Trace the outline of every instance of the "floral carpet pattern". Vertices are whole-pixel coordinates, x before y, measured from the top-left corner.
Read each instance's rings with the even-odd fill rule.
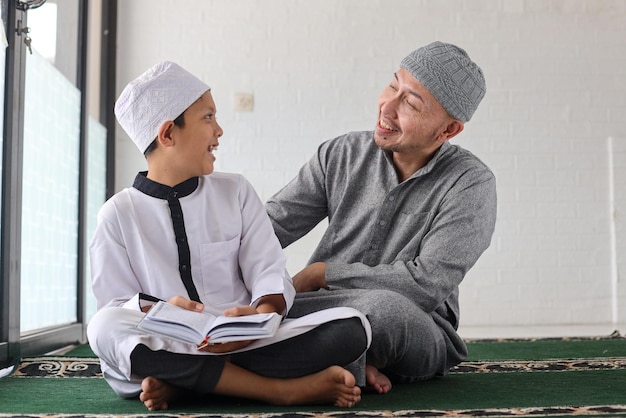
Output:
[[[626,357],[601,358],[587,359],[523,360],[480,361],[464,362],[452,369],[450,374],[471,373],[496,373],[574,371],[591,370],[609,370],[626,369]],[[75,378],[98,378],[102,377],[98,358],[49,357],[24,358],[14,373],[13,377]]]

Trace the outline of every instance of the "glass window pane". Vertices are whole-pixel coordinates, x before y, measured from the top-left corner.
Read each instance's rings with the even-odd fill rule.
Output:
[[[78,52],[79,0],[48,0],[41,7],[27,11],[27,23],[30,30],[29,35],[32,40],[31,45],[33,50],[37,52],[60,71],[72,84],[77,85]]]
[[[4,80],[5,78],[6,53],[7,43],[4,26],[4,22],[0,22],[0,80]],[[2,172],[3,139],[4,130],[0,128],[0,176]],[[4,100],[0,100],[0,127],[4,127]],[[0,81],[0,98],[4,98],[5,86],[3,81]],[[2,183],[0,180],[0,196],[2,196]],[[1,231],[1,221],[0,223],[0,233]]]
[[[28,24],[31,29],[33,53],[26,56],[23,162],[21,280],[21,333],[47,327],[76,322],[77,310],[79,175],[80,107],[81,95],[76,85],[78,1],[55,2],[50,0],[40,8],[28,12]],[[48,43],[46,37],[55,38],[52,47]]]

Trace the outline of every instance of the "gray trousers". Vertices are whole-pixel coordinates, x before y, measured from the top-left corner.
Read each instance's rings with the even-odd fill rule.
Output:
[[[452,325],[435,314],[428,314],[404,296],[396,292],[384,290],[352,289],[329,290],[321,289],[321,291],[298,293],[288,316],[298,317],[320,309],[341,306],[352,307],[366,315],[372,327],[372,342],[366,354],[367,363],[377,368],[394,382],[409,382],[428,379],[445,373],[453,366],[466,359],[466,346],[456,332]]]
[[[365,358],[364,353],[367,347],[367,337],[360,319],[355,317],[327,322],[299,336],[257,349],[229,355],[231,363],[263,376],[281,378],[291,378],[305,376],[325,369],[333,365],[340,365],[352,372],[360,386],[365,386]],[[168,382],[173,385],[199,393],[211,393],[222,372],[225,360],[223,356],[202,356],[169,352],[164,350],[152,350],[141,344],[132,351],[130,360],[133,374],[141,377],[152,376]]]

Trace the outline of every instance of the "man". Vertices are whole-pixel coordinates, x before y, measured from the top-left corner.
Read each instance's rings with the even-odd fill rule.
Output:
[[[443,374],[466,358],[466,346],[456,331],[459,324],[458,285],[489,244],[494,230],[496,214],[496,187],[494,175],[481,161],[469,152],[447,141],[461,133],[485,94],[485,81],[481,70],[460,47],[436,41],[408,54],[379,98],[377,123],[374,132],[351,132],[322,144],[315,155],[291,182],[268,201],[266,208],[282,246],[286,247],[304,235],[327,216],[329,224],[308,265],[293,278],[297,294],[290,316],[299,316],[315,310],[333,306],[351,306],[366,314],[372,326],[373,340],[367,354],[367,382],[378,393],[390,391],[392,381],[411,382]]]
[[[214,394],[249,398],[276,404],[329,403],[348,408],[360,401],[359,379],[365,380],[364,365],[357,364],[368,346],[369,326],[360,313],[350,308],[344,318],[335,318],[304,333],[263,346],[268,340],[211,344],[199,351],[198,346],[141,331],[137,326],[153,302],[163,300],[189,310],[236,316],[272,312],[284,315],[292,305],[295,292],[290,278],[286,273],[284,256],[260,200],[249,183],[241,175],[213,172],[216,150],[223,132],[216,119],[217,109],[208,86],[175,63],[163,62],[152,67],[125,88],[115,106],[117,119],[147,159],[148,171],[138,174],[132,187],[122,190],[106,202],[99,212],[98,224],[90,249],[93,289],[99,309],[90,322],[88,329],[89,344],[101,360],[104,377],[116,393],[125,397],[139,397],[149,410],[167,409],[170,402],[182,394]]]

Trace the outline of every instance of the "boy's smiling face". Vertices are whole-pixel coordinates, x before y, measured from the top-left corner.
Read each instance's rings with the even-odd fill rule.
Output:
[[[171,136],[174,146],[175,153],[170,153],[170,157],[174,159],[176,169],[180,171],[183,181],[189,178],[213,173],[215,157],[212,152],[219,146],[218,138],[224,133],[216,120],[216,107],[210,91],[207,91],[184,112],[184,125],[181,127],[171,124]]]

